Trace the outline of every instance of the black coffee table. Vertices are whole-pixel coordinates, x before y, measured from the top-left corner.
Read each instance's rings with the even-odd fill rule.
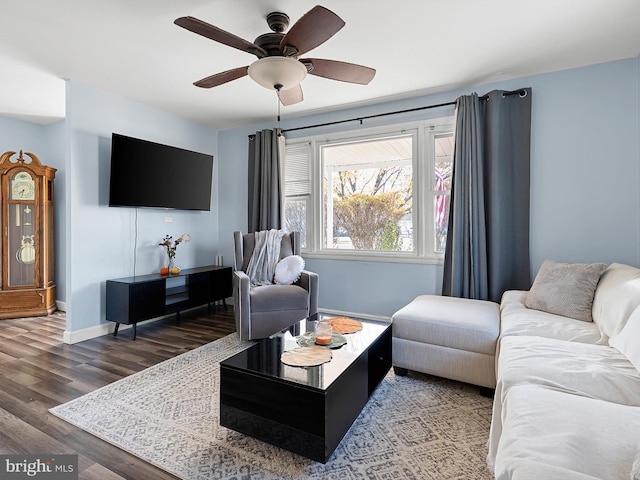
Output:
[[[220,363],[220,424],[226,427],[323,463],[327,461],[365,405],[372,393],[391,367],[392,355],[392,335],[390,323],[359,319],[364,328],[356,333],[345,335],[348,341],[346,345],[333,350],[333,359],[328,363],[314,367],[294,367],[283,364],[280,360],[281,353],[298,347],[295,336],[313,330],[313,322],[304,321],[268,339],[261,340],[249,348]]]

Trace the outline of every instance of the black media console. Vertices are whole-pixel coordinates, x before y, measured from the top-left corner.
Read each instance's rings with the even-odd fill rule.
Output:
[[[106,320],[116,323],[114,334],[116,336],[120,324],[133,324],[133,339],[136,339],[136,324],[141,321],[174,313],[179,317],[179,311],[207,304],[210,312],[212,302],[222,300],[226,309],[226,298],[232,296],[232,267],[207,266],[181,270],[178,275],[167,275],[153,274],[115,279],[106,281]]]

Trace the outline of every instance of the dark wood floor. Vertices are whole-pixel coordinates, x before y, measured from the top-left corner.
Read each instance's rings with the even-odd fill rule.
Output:
[[[173,317],[138,326],[136,341],[131,340],[131,330],[123,330],[115,337],[108,335],[72,345],[62,343],[66,319],[62,312],[46,317],[0,320],[0,454],[79,454],[79,479],[109,480],[114,479],[174,479],[175,477],[47,413],[49,408],[71,400],[105,385],[224,336],[235,331],[232,308],[225,310],[218,305],[209,316],[205,308],[182,312],[179,324]]]

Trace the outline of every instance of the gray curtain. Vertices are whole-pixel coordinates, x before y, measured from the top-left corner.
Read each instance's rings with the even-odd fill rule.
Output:
[[[529,229],[531,88],[515,92],[493,91],[482,97],[475,94],[460,97],[457,101],[455,150],[447,241],[444,264],[442,295],[488,300],[499,302],[504,291],[511,289],[530,289]]]
[[[284,137],[280,129],[266,129],[249,136],[248,169],[248,233],[257,231],[282,228],[283,217],[283,202],[281,160],[284,150]]]

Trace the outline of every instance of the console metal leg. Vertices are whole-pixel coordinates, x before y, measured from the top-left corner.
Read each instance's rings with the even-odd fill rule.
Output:
[[[133,340],[136,340],[137,327],[137,323],[133,323]]]
[[[114,337],[117,336],[118,331],[120,323],[116,323],[115,328],[113,334]]]

